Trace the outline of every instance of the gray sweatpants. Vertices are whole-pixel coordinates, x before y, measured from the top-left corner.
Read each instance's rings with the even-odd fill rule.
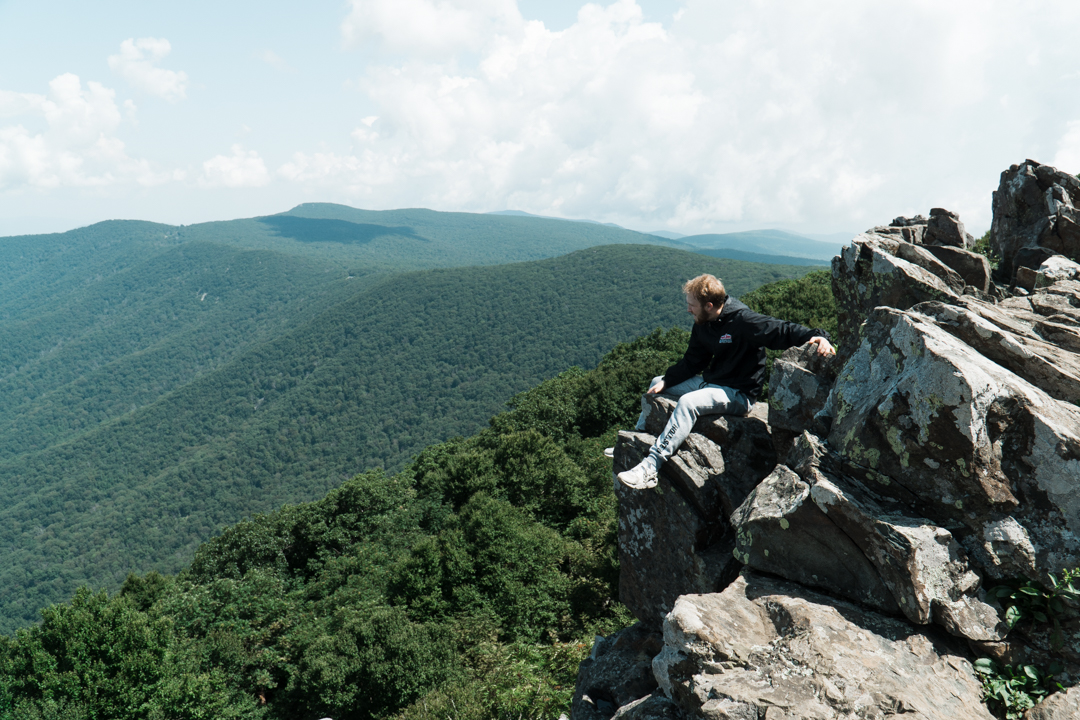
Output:
[[[662,391],[662,395],[679,399],[663,431],[649,451],[658,468],[675,453],[689,434],[699,416],[708,414],[747,415],[753,402],[745,393],[728,387],[706,383],[699,375]],[[642,398],[642,410],[636,426],[637,431],[643,431],[651,406]],[[652,386],[664,378],[658,376],[648,386]]]

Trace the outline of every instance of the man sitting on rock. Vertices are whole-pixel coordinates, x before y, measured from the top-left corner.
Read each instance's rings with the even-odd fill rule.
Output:
[[[684,284],[688,311],[696,319],[683,360],[668,368],[664,376],[654,378],[646,393],[678,397],[678,402],[667,424],[644,460],[633,468],[618,474],[619,481],[634,490],[656,487],[658,470],[678,449],[701,414],[746,415],[762,390],[766,363],[765,349],[783,350],[807,343],[815,343],[819,354],[830,354],[834,352],[825,332],[756,313],[741,302],[727,297],[723,284],[715,276],[704,274]],[[642,412],[636,424],[636,431],[643,431],[651,406],[643,397]]]

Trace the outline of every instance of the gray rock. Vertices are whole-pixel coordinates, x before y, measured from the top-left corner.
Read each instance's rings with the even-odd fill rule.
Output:
[[[975,288],[982,292],[989,292],[991,280],[991,267],[988,259],[983,255],[956,247],[942,246],[926,246],[924,249],[938,260],[958,274],[967,285]]]
[[[1072,687],[1065,691],[1056,693],[1048,697],[1024,714],[1024,720],[1075,720],[1080,717],[1080,687]]]
[[[922,244],[926,232],[928,219],[920,215],[911,218],[897,217],[887,226],[880,226],[873,228],[868,232],[882,236],[887,236],[897,240],[915,244]]]
[[[932,602],[932,615],[934,623],[943,627],[952,635],[966,638],[973,641],[995,642],[1004,639],[1009,631],[1000,606],[991,605],[976,597],[963,596],[956,600],[949,600],[935,597]]]
[[[923,242],[927,245],[936,246],[945,246],[963,249],[971,245],[971,236],[966,232],[963,224],[959,219],[959,214],[940,208],[933,208],[930,212],[930,217],[927,224],[927,228]]]
[[[1073,259],[1080,258],[1080,214],[1075,207],[1059,207],[1052,231],[1043,241],[1043,245],[1052,250]]]
[[[973,597],[981,580],[970,568],[966,553],[949,531],[926,520],[905,514],[901,507],[882,505],[870,490],[854,480],[828,472],[837,465],[812,436],[805,435],[801,444],[803,457],[796,470],[781,465],[761,483],[730,519],[736,533],[736,556],[746,565],[812,587],[817,587],[888,613],[901,613],[917,625],[937,622],[954,634],[976,640],[1000,640],[1008,632],[994,608]]]
[[[991,247],[1000,259],[999,272],[1007,283],[1017,279],[1017,253],[1025,248],[1045,248],[1075,260],[1080,258],[1080,228],[1076,209],[1080,204],[1080,180],[1069,174],[1028,159],[1023,164],[1013,166],[1002,173],[998,190],[993,193],[993,219],[991,229]]]
[[[734,537],[723,513],[719,479],[724,468],[707,468],[707,459],[720,457],[715,447],[698,452],[712,442],[703,437],[692,435],[684,447],[661,471],[657,487],[650,490],[631,490],[616,481],[615,487],[620,509],[618,531],[620,566],[619,598],[639,620],[657,627],[680,594],[717,591],[732,573]],[[615,448],[615,473],[633,467],[646,455],[655,438],[648,434],[621,432]],[[684,469],[695,465],[703,475],[688,483]]]
[[[653,694],[639,699],[620,708],[613,717],[613,720],[684,720],[687,716],[678,705],[661,694]]]
[[[815,416],[825,408],[838,368],[834,356],[823,356],[817,352],[815,346],[806,345],[795,348],[790,348],[774,361],[769,384],[768,423],[771,430],[781,429],[801,434],[804,429],[814,427]]]
[[[753,568],[778,575],[806,586],[821,588],[890,613],[899,613],[900,607],[874,566],[857,545],[811,499],[811,486],[786,466],[779,466],[755,490],[730,518],[736,533],[735,555],[739,561]]]
[[[1055,398],[983,356],[920,313],[877,308],[866,325],[862,345],[840,373],[835,392],[838,410],[829,441],[845,459],[844,470],[865,481],[877,492],[904,502],[945,528],[961,523],[981,534],[985,525],[1011,515],[1024,526],[1036,551],[1035,564],[1024,571],[1031,578],[1039,572],[1059,572],[1075,563],[1080,543],[1080,408]],[[1022,506],[1017,496],[1032,499]]]
[[[664,692],[694,718],[817,718],[828,720],[847,718],[882,718],[910,712],[912,717],[988,720],[992,717],[981,702],[981,687],[970,663],[940,640],[917,631],[913,626],[801,588],[794,584],[745,573],[719,595],[681,597],[664,624],[665,649],[653,660],[654,672]]]
[[[913,310],[933,318],[937,324],[978,352],[1055,397],[1076,403],[1080,401],[1080,355],[1060,348],[1037,337],[1034,332],[1019,334],[1008,331],[986,318],[993,315],[990,309],[978,315],[964,308],[937,303],[926,303],[915,306]]]
[[[920,215],[916,215],[916,216],[909,218],[901,216],[895,218],[888,227],[910,227],[923,226],[927,225],[929,220],[927,217]]]
[[[990,577],[1000,580],[1031,575],[1036,565],[1036,552],[1027,529],[1011,516],[1007,516],[998,519],[990,520],[983,524],[978,534],[971,537],[968,542],[975,555],[981,559],[984,570]]]
[[[652,660],[663,648],[662,635],[639,622],[606,638],[597,637],[591,655],[579,665],[576,687],[571,706],[571,717],[575,720],[608,720],[620,709],[651,694],[658,686],[652,671]]]
[[[899,242],[878,235],[862,234],[853,239],[851,245],[843,249],[841,255],[832,261],[832,284],[838,310],[838,328],[837,351],[838,361],[842,364],[854,353],[860,342],[860,329],[871,311],[878,306],[906,309],[923,302],[935,300],[952,303],[958,302],[958,295],[940,278],[924,268],[895,256],[892,251],[899,247]]]
[[[1065,350],[1075,353],[1080,353],[1080,328],[1070,318],[1064,317],[1065,323],[1048,320],[1035,322],[1034,328],[1041,337]],[[1054,316],[1056,320],[1059,316]]]
[[[1075,280],[1080,279],[1080,264],[1073,261],[1061,255],[1054,255],[1043,262],[1039,267],[1037,272],[1036,287],[1047,287],[1060,281]]]
[[[901,241],[891,248],[892,255],[920,267],[929,272],[941,280],[957,295],[962,294],[966,285],[964,278],[939,259],[925,247]]]
[[[969,568],[965,552],[948,531],[925,520],[894,513],[887,513],[867,498],[858,498],[858,493],[840,478],[827,479],[822,477],[814,485],[810,493],[815,503],[854,543],[870,561],[905,616],[916,624],[927,624],[931,621],[933,604],[959,602],[978,588],[979,578]],[[980,629],[978,640],[988,633]],[[991,628],[999,623],[995,616]]]
[[[1037,270],[1022,266],[1017,266],[1015,272],[1014,284],[1017,289],[1022,289],[1029,292],[1035,289],[1038,281],[1038,274]]]

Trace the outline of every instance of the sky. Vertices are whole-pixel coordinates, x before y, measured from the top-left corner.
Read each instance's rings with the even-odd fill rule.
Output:
[[[352,0],[348,2],[202,2],[0,0],[0,235],[58,232],[117,217],[183,224],[280,213],[302,202],[334,202],[367,209],[414,207],[471,212],[514,210],[688,234],[774,228],[807,233],[853,232],[942,206],[955,211],[976,236],[991,224],[991,195],[1003,170],[1028,158],[1080,173],[1080,55],[1072,49],[1080,32],[1080,3],[1062,0],[1009,3],[992,0],[816,0],[619,0],[595,4],[562,0]]]

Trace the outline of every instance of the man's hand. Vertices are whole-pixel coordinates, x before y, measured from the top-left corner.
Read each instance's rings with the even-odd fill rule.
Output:
[[[811,344],[817,344],[817,351],[819,355],[835,355],[835,350],[827,338],[820,336],[816,336],[807,341]]]
[[[661,379],[654,385],[647,390],[647,394],[658,394],[664,391],[665,385],[664,381]]]

